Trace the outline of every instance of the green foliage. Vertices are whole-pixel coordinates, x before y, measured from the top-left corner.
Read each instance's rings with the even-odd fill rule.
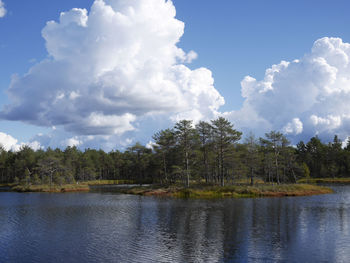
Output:
[[[61,185],[65,183],[65,178],[64,176],[60,176],[62,175],[58,172],[55,172],[53,176],[53,182],[56,184]]]
[[[71,171],[67,171],[64,175],[64,180],[67,184],[71,184],[75,183],[75,179],[73,173]]]
[[[303,164],[303,173],[306,180],[308,182],[310,178],[310,172],[309,168],[305,162]]]
[[[31,181],[33,185],[40,185],[41,183],[41,179],[39,177],[37,173],[35,173],[32,178]]]
[[[188,186],[197,183],[203,184],[226,185],[238,184],[242,182],[249,182],[253,186],[262,180],[271,184],[280,183],[293,183],[302,178],[342,178],[350,175],[350,140],[344,149],[341,141],[336,135],[331,143],[323,143],[317,136],[312,138],[307,142],[299,142],[296,147],[290,146],[286,137],[278,131],[271,131],[257,141],[252,134],[248,135],[243,142],[239,142],[242,136],[227,119],[220,117],[210,122],[201,121],[194,126],[192,120],[182,120],[176,123],[174,127],[156,132],[153,137],[154,143],[151,150],[138,142],[122,152],[116,150],[108,153],[101,150],[89,149],[82,151],[75,147],[68,147],[64,149],[50,149],[34,151],[25,145],[17,152],[7,151],[0,145],[0,183],[13,183],[28,186],[51,185],[52,188],[60,185],[80,183],[93,180],[100,182],[112,181],[141,183],[182,184]]]
[[[49,184],[50,183],[50,179],[49,176],[43,176],[41,182],[43,184]]]

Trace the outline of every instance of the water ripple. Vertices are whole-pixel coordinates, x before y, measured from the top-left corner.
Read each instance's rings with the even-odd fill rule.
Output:
[[[289,198],[243,199],[205,200],[181,200],[134,196],[109,193],[25,194],[6,192],[0,192],[0,262],[180,262],[270,262],[288,261],[292,259],[296,262],[345,262],[350,256],[350,233],[349,229],[350,207],[350,187],[337,187],[335,195]]]

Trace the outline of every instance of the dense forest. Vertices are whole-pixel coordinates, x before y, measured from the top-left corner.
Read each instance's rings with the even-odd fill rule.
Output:
[[[100,179],[117,180],[131,180],[138,183],[160,183],[167,184],[177,182],[183,182],[187,186],[193,181],[224,185],[236,182],[247,177],[252,185],[256,178],[269,182],[283,183],[294,182],[301,178],[316,177],[345,177],[350,175],[350,142],[344,149],[340,140],[335,136],[333,142],[323,144],[318,137],[312,137],[308,143],[299,142],[296,147],[292,147],[287,139],[282,133],[274,131],[265,134],[264,138],[255,138],[253,134],[248,135],[241,143],[242,133],[234,129],[232,123],[221,117],[210,122],[201,121],[195,127],[192,121],[186,120],[179,121],[173,128],[159,131],[153,137],[154,142],[153,149],[148,148],[138,143],[128,148],[124,152],[114,151],[107,153],[102,150],[87,149],[82,151],[75,147],[67,147],[64,151],[58,148],[34,151],[26,145],[16,152],[7,151],[0,145],[0,183],[7,183],[46,184],[51,183],[61,184]]]

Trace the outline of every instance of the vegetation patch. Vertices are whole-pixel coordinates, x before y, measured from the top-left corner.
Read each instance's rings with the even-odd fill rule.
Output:
[[[54,193],[61,192],[80,192],[84,191],[85,192],[90,190],[89,186],[86,184],[66,184],[64,185],[17,185],[12,187],[13,192],[14,191],[21,192],[56,192]]]
[[[242,133],[234,128],[233,124],[222,116],[209,122],[202,121],[196,124],[189,120],[180,120],[173,127],[157,132],[153,137],[152,149],[138,143],[127,148],[124,152],[114,151],[107,153],[102,150],[88,149],[82,151],[75,147],[68,147],[64,150],[60,149],[51,149],[35,151],[28,146],[24,146],[16,152],[5,150],[0,144],[0,183],[14,184],[13,189],[19,191],[38,191],[59,192],[88,190],[89,186],[102,185],[141,184],[161,184],[161,187],[125,189],[131,193],[146,195],[197,197],[287,196],[320,193],[320,189],[302,189],[297,185],[290,187],[289,183],[313,183],[350,183],[350,178],[343,178],[350,174],[350,140],[346,147],[342,147],[342,141],[335,135],[332,143],[324,143],[316,136],[306,143],[301,141],[295,146],[291,146],[285,135],[277,131],[266,133],[264,137],[256,138],[251,134],[241,141]]]
[[[316,184],[320,183],[329,184],[350,184],[350,178],[306,178],[298,180],[298,183],[303,183]]]
[[[65,184],[52,184],[50,187],[50,184],[27,184],[23,183],[15,184],[4,184],[0,185],[4,187],[10,187],[12,191],[23,192],[63,192],[61,193],[68,192],[73,192],[90,191],[90,186],[103,185],[115,185],[132,184],[136,183],[132,180],[94,180],[92,181],[88,181],[79,183]]]
[[[113,185],[130,184],[135,184],[135,180],[94,180],[86,182],[87,184],[92,186],[95,185]]]
[[[129,189],[123,189],[122,192],[129,194],[143,195],[148,196],[166,196],[184,198],[224,198],[228,197],[232,198],[251,197],[272,197],[295,196],[303,196],[332,193],[333,191],[326,187],[304,184],[283,184],[279,185],[265,184],[258,184],[253,186],[247,185],[234,185],[222,187],[218,186],[205,186],[201,185],[188,188],[173,186],[154,188],[156,187],[136,187]]]

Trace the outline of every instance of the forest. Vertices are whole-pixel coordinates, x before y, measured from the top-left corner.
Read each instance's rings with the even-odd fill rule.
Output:
[[[107,153],[103,150],[87,149],[82,151],[75,147],[68,147],[63,150],[59,149],[33,150],[26,145],[16,152],[6,150],[0,146],[0,183],[21,183],[37,185],[50,183],[61,184],[68,184],[92,180],[126,180],[138,183],[152,183],[169,184],[181,182],[187,186],[194,182],[222,185],[232,184],[245,178],[252,185],[257,180],[278,183],[295,183],[298,179],[305,178],[346,177],[350,175],[350,142],[344,147],[336,135],[332,142],[324,143],[316,136],[306,143],[301,140],[295,147],[291,146],[285,135],[276,131],[269,132],[262,138],[257,138],[251,133],[242,140],[242,133],[236,130],[227,119],[220,117],[207,123],[202,121],[195,125],[192,120],[182,120],[178,122],[171,128],[159,131],[153,135],[154,145],[150,148],[137,143],[122,152],[115,150]]]

